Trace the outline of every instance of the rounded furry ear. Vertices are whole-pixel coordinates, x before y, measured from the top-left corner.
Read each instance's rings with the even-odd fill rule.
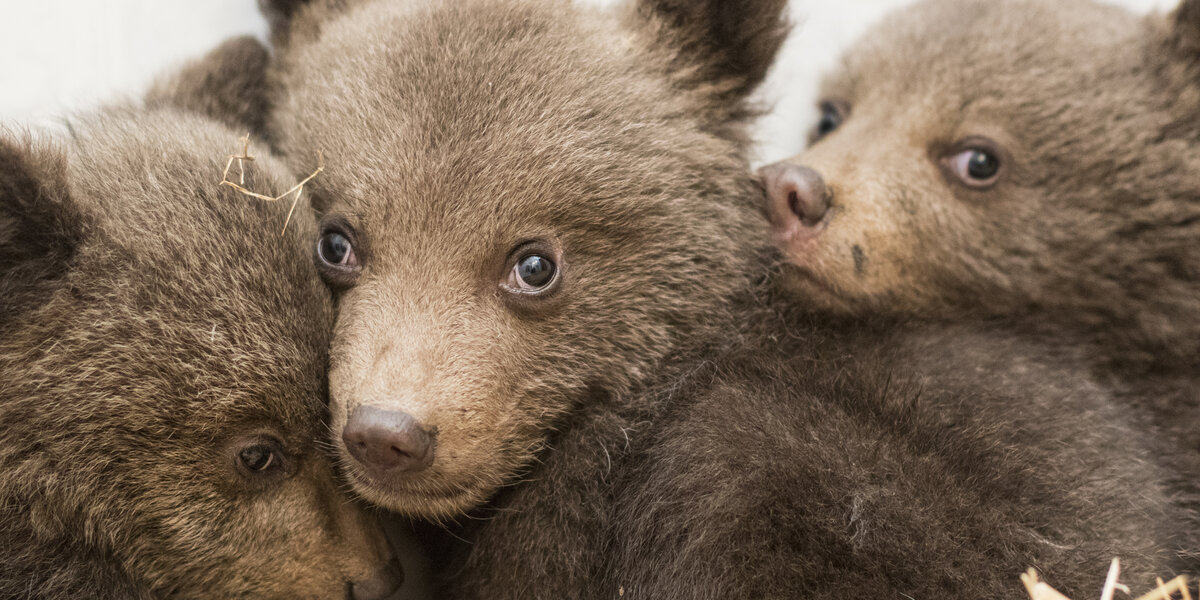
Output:
[[[270,53],[266,46],[252,36],[242,36],[225,41],[203,57],[187,64],[182,68],[157,80],[145,96],[146,107],[168,106],[204,115],[237,129],[245,128],[258,137],[263,136],[270,105],[270,90],[268,72],[270,61]]]
[[[68,195],[65,158],[58,150],[36,147],[32,143],[0,138],[0,325],[5,324],[20,312],[33,306],[47,295],[66,273],[82,235],[83,219]]]
[[[278,45],[282,41],[286,41],[288,29],[295,14],[302,6],[309,4],[311,0],[258,0],[258,6],[269,24],[272,42]]]
[[[1183,0],[1174,13],[1174,34],[1179,50],[1189,55],[1200,56],[1200,0]]]
[[[672,75],[685,86],[705,89],[713,102],[729,107],[739,104],[765,77],[790,30],[786,17],[787,0],[636,0],[632,6],[635,21],[632,25],[648,37],[648,43],[653,50],[665,53]]]

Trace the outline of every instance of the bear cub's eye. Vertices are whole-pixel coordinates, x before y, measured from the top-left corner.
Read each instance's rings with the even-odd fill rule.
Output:
[[[548,295],[559,287],[562,278],[560,252],[551,244],[543,242],[531,242],[519,246],[510,256],[509,266],[501,286],[503,290],[518,296],[530,297]]]
[[[258,436],[254,436],[238,443],[234,450],[237,467],[242,476],[253,482],[266,482],[268,478],[283,472],[285,468],[285,457],[280,445],[275,439]]]
[[[319,239],[317,251],[318,256],[324,264],[332,267],[346,269],[355,267],[358,263],[357,258],[350,240],[340,232],[332,231],[326,233]]]
[[[530,254],[519,259],[515,265],[509,279],[509,285],[513,288],[528,292],[535,292],[545,288],[553,282],[557,273],[557,268],[554,262],[548,258],[537,254]]]
[[[841,127],[845,120],[848,113],[848,108],[842,103],[830,100],[826,100],[819,103],[819,108],[821,115],[816,126],[810,136],[809,143],[814,143],[828,136]]]
[[[1002,164],[997,152],[988,148],[978,147],[972,147],[959,152],[948,160],[949,168],[957,178],[967,185],[973,187],[986,187],[992,185],[998,180]]]
[[[252,472],[264,472],[277,462],[275,456],[273,449],[265,445],[256,445],[242,450],[239,454],[239,458],[246,469]]]
[[[321,230],[322,232],[315,249],[315,261],[322,279],[333,288],[347,288],[353,286],[361,272],[363,260],[360,252],[356,251],[355,234],[353,229],[344,218],[333,216],[323,221]]]

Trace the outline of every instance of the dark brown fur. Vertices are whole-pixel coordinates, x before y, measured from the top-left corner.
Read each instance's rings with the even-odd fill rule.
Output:
[[[326,347],[333,314],[329,296],[306,257],[315,224],[302,205],[284,236],[280,235],[288,205],[262,203],[217,186],[225,156],[233,151],[239,134],[192,114],[162,107],[151,111],[115,109],[76,121],[70,142],[34,141],[10,135],[0,143],[0,350],[0,597],[60,600],[80,598],[344,598],[346,581],[370,577],[390,556],[374,517],[339,490],[331,459],[317,447],[326,434]],[[281,471],[258,477],[238,471],[238,449],[270,438],[278,439]],[[247,186],[264,190],[284,189],[291,181],[280,164],[262,154],[247,173]]]
[[[919,329],[795,325],[797,318],[765,322],[788,336],[753,336],[757,341],[707,363],[665,391],[659,415],[639,427],[631,448],[619,434],[604,438],[616,466],[606,471],[614,512],[607,590],[624,588],[626,598],[1023,598],[1014,575],[1031,566],[1072,598],[1093,595],[1112,556],[1124,558],[1123,580],[1137,588],[1152,586],[1153,576],[1184,567],[1176,552],[1195,543],[1188,521],[1169,502],[1163,469],[1155,463],[1130,415],[1066,359],[998,333],[959,328]]]
[[[779,318],[747,295],[767,273],[765,226],[745,160],[744,96],[760,79],[781,39],[780,2],[718,3],[636,2],[617,19],[563,4],[524,2],[361,2],[285,3],[275,15],[280,50],[271,133],[299,172],[324,155],[329,168],[316,187],[324,231],[345,233],[357,251],[357,269],[323,269],[340,302],[330,373],[335,430],[361,405],[406,412],[437,438],[432,466],[391,480],[373,476],[340,447],[355,490],[371,501],[414,516],[455,520],[439,553],[445,598],[659,598],[842,597],[852,589],[940,598],[1022,596],[1015,576],[1030,564],[1053,571],[1054,583],[1073,593],[1096,585],[1111,554],[1128,557],[1130,581],[1170,571],[1185,541],[1173,527],[1184,518],[1166,497],[1164,474],[1128,424],[1128,415],[1067,358],[984,332],[887,330],[852,324],[811,326],[801,317]],[[561,255],[562,286],[545,298],[512,298],[500,287],[523,241]]]

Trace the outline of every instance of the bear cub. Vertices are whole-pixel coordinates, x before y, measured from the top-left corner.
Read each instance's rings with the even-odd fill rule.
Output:
[[[72,598],[295,598],[382,600],[396,588],[400,577],[374,515],[347,496],[321,441],[327,435],[325,370],[333,304],[306,255],[316,223],[301,205],[284,235],[279,235],[289,206],[246,198],[216,183],[239,134],[198,116],[162,106],[149,111],[118,107],[73,122],[71,140],[36,140],[27,135],[0,136],[0,475],[0,597],[57,600]],[[291,180],[281,163],[261,155],[246,174],[248,187],[285,190]]]
[[[1196,547],[1162,484],[1167,474],[1130,428],[1128,415],[1074,361],[992,332],[892,329],[792,316],[788,300],[761,297],[772,263],[761,191],[746,162],[749,92],[761,81],[785,35],[782,0],[636,0],[611,13],[534,0],[314,0],[265,2],[276,31],[268,132],[297,172],[324,156],[330,169],[313,184],[320,225],[313,258],[339,304],[330,368],[332,426],[352,489],[371,502],[410,516],[438,521],[439,598],[838,598],[852,594],[930,598],[1021,597],[1016,575],[1030,566],[1044,568],[1064,591],[1081,593],[1113,555],[1128,558],[1128,578],[1140,582],[1175,569],[1181,550]]]
[[[843,315],[880,314],[924,318],[1015,318],[1037,334],[1049,330],[1085,342],[1101,367],[1129,375],[1197,372],[1200,356],[1200,0],[1187,0],[1171,15],[1136,16],[1123,9],[1088,0],[926,0],[890,16],[852,48],[822,87],[819,122],[804,153],[762,171],[769,193],[773,236],[786,255],[786,286],[812,304]]]
[[[779,282],[793,295],[825,312],[846,316],[870,315],[923,320],[990,321],[1065,349],[1084,348],[1094,376],[1145,414],[1139,426],[1175,464],[1177,490],[1184,502],[1200,508],[1200,444],[1193,432],[1200,421],[1200,118],[1200,0],[1184,0],[1172,14],[1139,17],[1123,9],[1089,0],[926,0],[891,15],[850,50],[823,86],[819,120],[805,153],[763,169],[774,239],[785,255]]]

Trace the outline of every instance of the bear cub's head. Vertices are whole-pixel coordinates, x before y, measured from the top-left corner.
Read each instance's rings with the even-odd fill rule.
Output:
[[[1180,356],[1194,355],[1200,335],[1200,45],[1200,1],[1188,0],[1171,16],[1142,17],[1088,0],[927,0],[891,16],[853,47],[823,87],[820,120],[804,154],[764,169],[774,236],[787,255],[787,286],[822,308],[849,314],[1008,316],[1034,310],[1069,326],[1113,332],[1121,341]]]
[[[146,112],[117,110],[76,122],[70,142],[33,141],[26,135],[0,139],[0,435],[0,597],[101,597],[381,599],[398,585],[399,576],[374,516],[347,496],[323,447],[328,432],[325,376],[333,302],[307,256],[316,221],[299,206],[284,236],[280,235],[289,206],[248,198],[216,184],[238,134],[193,116],[169,110]],[[258,156],[246,175],[251,189],[287,189],[287,170],[268,156]]]
[[[322,218],[316,260],[325,279],[337,292],[339,309],[330,374],[333,423],[354,489],[373,502],[415,515],[446,517],[469,509],[517,478],[574,410],[630,389],[655,373],[665,356],[734,322],[730,298],[754,281],[767,245],[760,193],[744,159],[746,95],[763,77],[784,35],[783,0],[720,1],[640,0],[611,13],[561,3],[519,0],[425,2],[276,2],[281,87],[271,134],[300,170],[323,154],[329,169],[314,188]]]

